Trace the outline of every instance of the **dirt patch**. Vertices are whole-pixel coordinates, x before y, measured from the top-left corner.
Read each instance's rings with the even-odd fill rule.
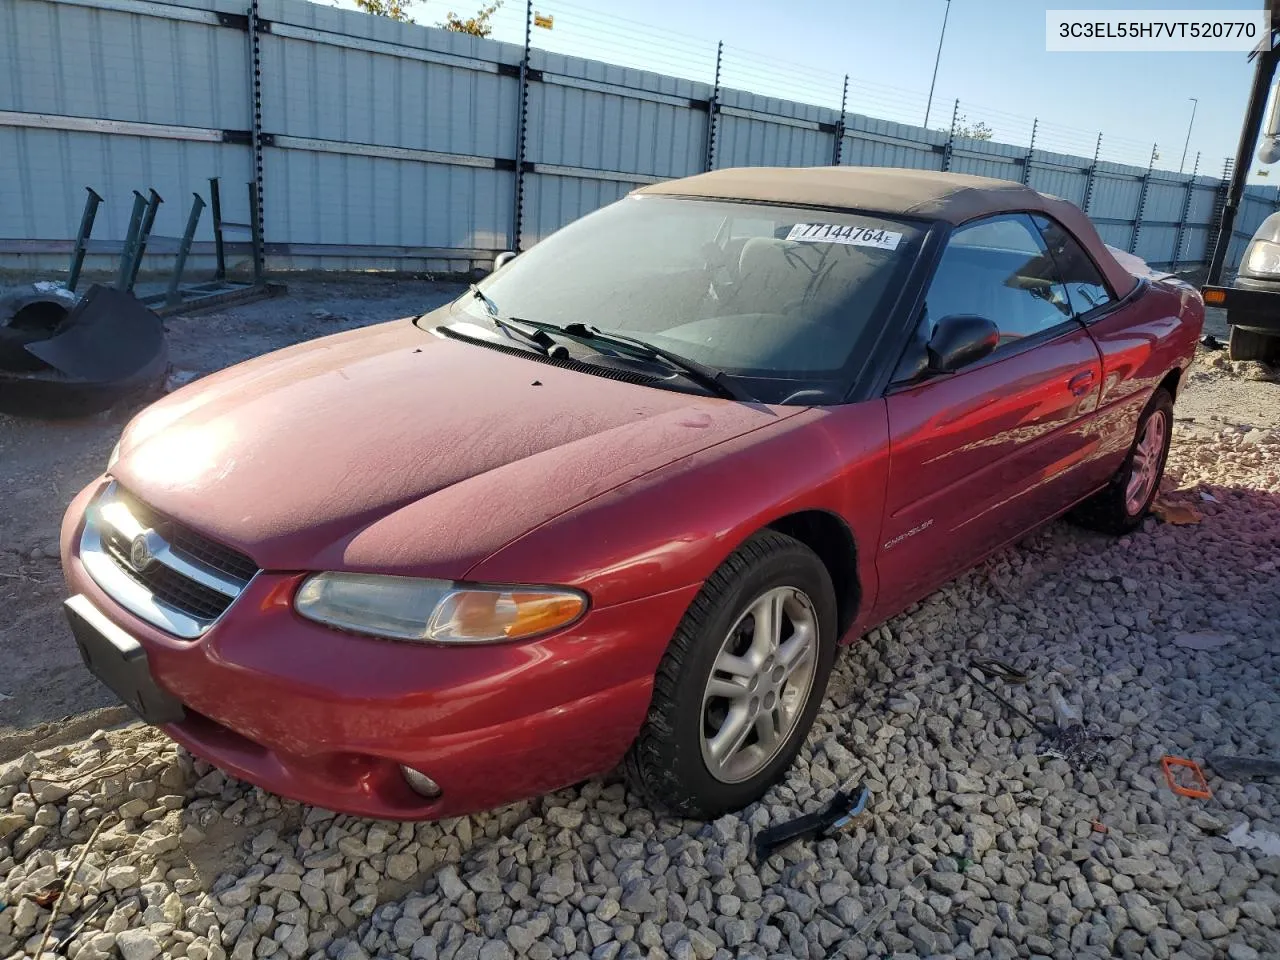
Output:
[[[1175,418],[1186,436],[1207,436],[1224,427],[1232,427],[1243,430],[1280,428],[1280,371],[1258,362],[1233,362],[1228,360],[1225,347],[1229,330],[1223,310],[1209,308],[1206,312],[1205,332],[1217,338],[1224,348],[1213,350],[1201,347],[1186,374],[1175,408]]]
[[[6,612],[0,619],[0,762],[38,744],[41,749],[122,720],[116,709],[86,727],[70,717],[117,705],[117,699],[84,669],[62,615],[63,586],[58,558],[58,537],[63,511],[75,494],[102,471],[110,450],[137,407],[114,410],[79,421],[44,422],[0,416],[0,609]],[[346,278],[339,280],[290,280],[286,296],[165,320],[174,370],[190,379],[282,347],[346,329],[423,313],[457,296],[461,286],[413,280]]]

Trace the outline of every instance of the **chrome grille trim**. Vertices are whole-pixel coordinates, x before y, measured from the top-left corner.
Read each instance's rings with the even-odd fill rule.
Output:
[[[235,579],[176,549],[155,530],[143,526],[117,496],[118,487],[113,480],[89,508],[80,543],[80,557],[86,571],[102,590],[136,616],[180,638],[195,639],[209,629],[252,581]],[[126,566],[128,560],[121,555],[118,538],[130,542],[143,537],[150,552],[150,563],[158,564],[179,577],[226,599],[227,603],[217,615],[209,616],[182,609],[160,597],[140,579],[142,572]],[[109,537],[114,547],[105,542]]]
[[[163,538],[139,524],[121,501],[114,500],[103,505],[99,513],[100,524],[114,528],[122,537],[129,540],[152,533],[149,537],[151,554],[155,561],[167,566],[187,578],[233,599],[241,593],[246,582],[231,579],[194,558],[189,560],[173,550]]]

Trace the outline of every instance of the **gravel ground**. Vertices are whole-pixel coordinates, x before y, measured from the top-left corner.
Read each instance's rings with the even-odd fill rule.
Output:
[[[55,910],[46,954],[85,960],[308,958],[446,960],[791,957],[1273,957],[1280,955],[1280,781],[1220,777],[1206,760],[1214,753],[1280,756],[1280,435],[1276,384],[1249,379],[1266,373],[1205,355],[1181,399],[1163,500],[1198,510],[1201,522],[1181,527],[1149,519],[1138,533],[1115,540],[1056,523],[955,581],[844,653],[802,760],[764,802],[707,825],[650,812],[613,776],[486,814],[435,824],[374,823],[280,800],[211,770],[147,728],[133,725],[23,758],[0,769],[0,954],[35,955]],[[1097,756],[1073,762],[1043,754],[1041,737],[985,696],[963,670],[973,655],[1002,657],[1030,676],[1026,685],[995,685],[1020,708],[1049,722],[1053,693],[1081,712]],[[750,840],[759,828],[820,807],[840,784],[861,781],[871,789],[869,811],[838,837],[794,844],[760,865],[749,858]],[[1160,768],[1165,753],[1204,764],[1212,797],[1194,800],[1172,794]],[[1215,407],[1197,396],[1251,397],[1245,407]],[[82,859],[58,906],[53,892]]]

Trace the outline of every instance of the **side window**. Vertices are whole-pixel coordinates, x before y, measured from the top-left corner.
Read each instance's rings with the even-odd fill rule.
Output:
[[[1034,219],[1053,257],[1060,275],[1064,280],[1075,316],[1079,316],[1090,312],[1114,300],[1100,272],[1079,243],[1067,230],[1055,221],[1037,214]]]
[[[925,338],[939,319],[952,314],[974,314],[986,317],[998,326],[1002,346],[1050,329],[1070,320],[1073,314],[1067,291],[1058,277],[1054,262],[1037,228],[1026,214],[1002,215],[958,228],[949,240],[926,296]]]

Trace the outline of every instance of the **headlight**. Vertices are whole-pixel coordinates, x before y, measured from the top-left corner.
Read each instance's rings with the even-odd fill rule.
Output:
[[[1280,276],[1280,243],[1262,240],[1255,240],[1250,243],[1245,261],[1243,272],[1254,275],[1269,275]]]
[[[588,600],[580,592],[563,588],[480,586],[446,581],[382,575],[326,572],[310,576],[299,589],[293,602],[297,612],[308,619],[350,631],[401,640],[435,643],[475,643],[527,639],[559,629],[578,620],[586,610]]]
[[[108,458],[106,470],[110,472],[115,465],[119,458],[120,448],[120,440],[117,440],[110,453]]]

